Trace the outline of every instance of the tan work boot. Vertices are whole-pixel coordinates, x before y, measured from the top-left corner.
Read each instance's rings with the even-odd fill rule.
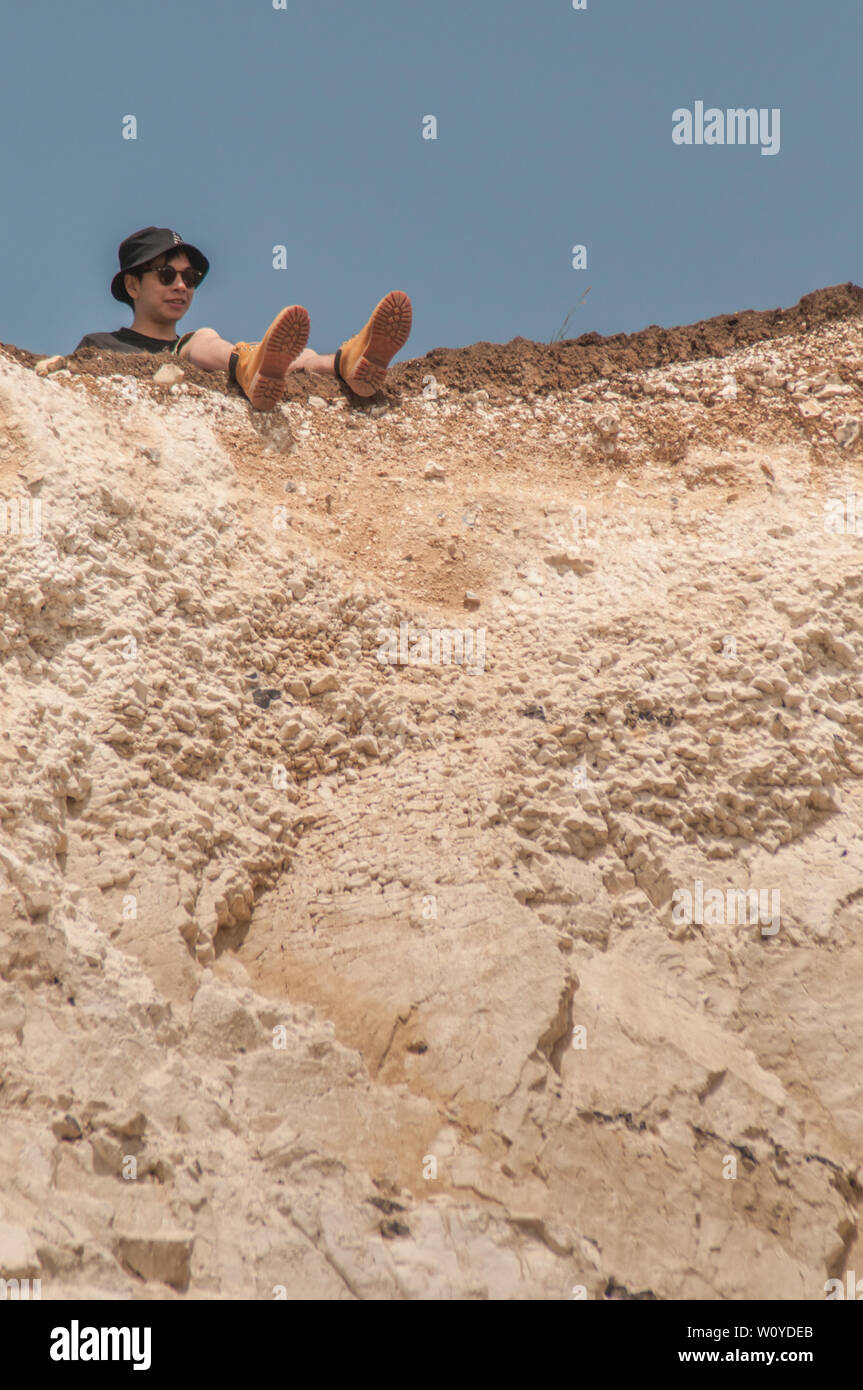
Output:
[[[408,295],[400,291],[392,291],[380,301],[363,330],[343,344],[336,355],[335,369],[337,373],[355,394],[369,397],[382,388],[386,378],[389,362],[404,345],[409,337],[412,321],[412,307]]]
[[[281,399],[284,392],[288,369],[305,347],[309,336],[310,324],[308,311],[300,306],[291,306],[282,310],[272,322],[261,341],[257,343],[238,342],[233,346],[238,359],[235,366],[235,379],[254,408],[261,410],[272,410]]]

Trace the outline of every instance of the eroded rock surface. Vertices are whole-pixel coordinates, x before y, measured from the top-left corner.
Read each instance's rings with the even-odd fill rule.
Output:
[[[166,391],[144,377],[67,364],[44,375],[0,352],[0,1096],[0,1277],[41,1278],[44,1298],[506,1298],[815,1299],[858,1258],[863,1069],[863,440],[863,320],[852,294],[843,317],[796,323],[719,354],[528,395],[447,382],[445,356],[432,392],[403,370],[404,393],[358,410],[313,378],[268,418],[191,376]]]

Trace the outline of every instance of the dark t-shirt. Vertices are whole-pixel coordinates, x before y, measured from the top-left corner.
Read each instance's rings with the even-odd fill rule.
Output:
[[[96,333],[85,335],[73,351],[80,348],[91,347],[126,353],[145,352],[155,353],[172,351],[180,339],[166,340],[158,339],[143,335],[129,328],[124,327],[114,332]]]

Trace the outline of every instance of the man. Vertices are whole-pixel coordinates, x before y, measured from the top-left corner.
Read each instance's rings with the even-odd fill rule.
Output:
[[[112,297],[134,308],[133,327],[85,335],[75,348],[94,347],[117,352],[168,352],[206,371],[227,371],[256,409],[270,410],[281,400],[289,372],[304,370],[335,376],[359,396],[371,396],[383,386],[390,361],[408,340],[412,319],[411,301],[404,292],[393,291],[380,301],[362,331],[342,344],[334,355],[321,355],[306,347],[310,327],[307,309],[296,305],[281,310],[259,342],[227,342],[213,328],[202,328],[177,337],[175,324],[188,312],[195,290],[210,269],[207,257],[172,230],[150,226],[131,235],[119,245],[120,269],[111,282]]]

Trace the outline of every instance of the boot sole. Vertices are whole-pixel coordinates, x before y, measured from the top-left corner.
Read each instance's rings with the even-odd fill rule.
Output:
[[[370,337],[362,355],[348,380],[349,387],[358,395],[369,396],[382,389],[385,382],[390,361],[409,339],[412,323],[412,306],[408,295],[396,290],[385,296],[374,311],[370,323]]]
[[[308,340],[310,325],[309,313],[301,306],[292,306],[282,311],[268,330],[264,340],[264,349],[258,369],[251,380],[247,395],[254,408],[261,410],[271,410],[278,404],[284,393],[287,372],[291,364],[303,350]]]

